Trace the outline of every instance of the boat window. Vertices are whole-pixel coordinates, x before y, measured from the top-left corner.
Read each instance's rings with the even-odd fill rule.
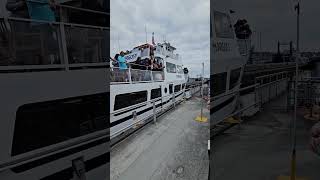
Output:
[[[155,63],[161,67],[162,68],[164,64],[163,63],[163,58],[159,57],[155,57]]]
[[[226,84],[227,76],[227,72],[222,73],[216,74],[215,74],[211,76],[212,83],[210,83],[213,96],[214,96],[224,93],[226,90]]]
[[[176,73],[176,65],[172,63],[166,62],[166,66],[168,74],[169,73]]]
[[[277,78],[278,76],[278,80],[282,79],[282,74],[278,74]]]
[[[286,78],[287,76],[287,74],[285,73],[283,73],[282,78]]]
[[[149,57],[150,53],[150,49],[148,48],[146,48],[142,50],[141,53],[141,57]]]
[[[215,30],[216,36],[220,38],[224,38],[233,39],[234,37],[234,33],[232,27],[230,18],[227,14],[215,11],[214,12],[214,18]]]
[[[238,83],[239,77],[240,77],[241,69],[242,68],[239,68],[232,70],[230,75],[230,79],[229,88],[230,90],[234,88]]]
[[[158,89],[152,89],[151,92],[151,99],[155,99],[161,97],[161,88],[156,88]]]
[[[174,92],[179,92],[181,89],[181,85],[175,85],[174,90]]]
[[[182,89],[186,88],[185,87],[185,84],[182,84]]]
[[[33,22],[23,22],[16,20],[10,20],[6,23],[4,20],[0,19],[0,66],[13,65],[42,65],[61,64],[61,57],[59,53],[59,42],[58,37],[61,32],[58,25],[53,25],[45,24],[37,25]]]
[[[263,84],[269,83],[270,82],[270,78],[269,77],[265,77],[264,79],[263,77]]]
[[[182,66],[177,65],[177,73],[182,74],[184,73]]]
[[[107,41],[110,37],[107,37],[107,31],[105,30],[75,27],[69,26],[71,27],[65,27],[65,30],[68,37],[66,41],[68,53],[68,59],[70,64],[79,63],[95,63],[104,62],[108,57],[108,52],[104,49],[108,49],[108,45]]]
[[[116,95],[115,99],[114,110],[118,110],[127,107],[137,104],[147,101],[147,91],[140,91],[138,92],[127,93],[125,94]]]
[[[172,94],[173,92],[173,84],[170,84],[169,87],[169,94]]]
[[[109,116],[106,110],[109,108],[109,94],[106,93],[70,98],[59,100],[28,104],[19,107],[16,113],[16,117],[14,129],[14,133],[11,152],[12,156],[18,155],[24,153],[58,143],[101,130],[109,128]]]

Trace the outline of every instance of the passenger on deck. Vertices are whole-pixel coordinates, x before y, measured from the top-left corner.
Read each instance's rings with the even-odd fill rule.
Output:
[[[131,68],[134,69],[141,69],[141,59],[139,56],[136,61],[132,63],[131,64]]]
[[[118,61],[117,60],[119,56],[119,54],[116,54],[114,58],[112,58],[110,57],[111,61],[112,59],[112,63],[113,67],[119,67]]]
[[[125,82],[129,81],[128,80],[129,74],[128,76],[128,71],[125,70],[129,67],[127,67],[127,63],[124,56],[124,52],[122,51],[121,50],[119,57],[118,55],[118,59],[119,69],[121,73],[121,75],[124,79]]]
[[[28,8],[25,0],[7,0],[6,7],[7,10],[10,11],[11,14],[10,15],[11,17],[24,18],[29,18]]]
[[[156,69],[155,68],[155,60],[153,55],[151,53],[150,58],[150,70]]]
[[[118,61],[120,71],[121,70],[127,69],[127,63],[124,56],[124,52],[122,50],[119,57],[118,55],[118,60],[117,58]]]
[[[148,59],[147,58],[142,60],[141,61],[141,69],[143,70],[147,70],[148,63]]]

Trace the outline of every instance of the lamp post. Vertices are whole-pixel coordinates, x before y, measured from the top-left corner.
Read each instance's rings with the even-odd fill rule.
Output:
[[[292,150],[291,169],[291,175],[290,179],[293,180],[297,179],[296,178],[296,127],[297,109],[297,96],[298,90],[297,92],[298,74],[298,65],[299,59],[298,61],[299,53],[299,31],[300,25],[299,27],[300,5],[300,1],[298,0],[297,4],[295,5],[295,9],[297,13],[297,28],[296,33],[297,31],[296,38],[296,47],[297,45],[296,52],[297,50],[296,54],[297,54],[295,58],[296,66],[295,77],[294,92],[294,115],[292,125],[293,130],[292,143]]]

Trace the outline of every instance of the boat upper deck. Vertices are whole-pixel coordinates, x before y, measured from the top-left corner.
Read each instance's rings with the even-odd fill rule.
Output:
[[[107,9],[87,9],[75,1],[73,3],[65,2],[57,5],[56,9],[53,11],[55,20],[50,20],[45,18],[27,17],[17,17],[11,14],[0,14],[0,71],[3,72],[37,71],[64,70],[77,69],[85,67],[88,68],[105,67],[109,65],[107,61],[109,55],[107,49],[109,49],[109,39],[108,35],[109,27],[108,23],[109,12],[103,10]],[[88,21],[89,17],[95,17],[93,21]],[[79,18],[86,16],[88,18]]]

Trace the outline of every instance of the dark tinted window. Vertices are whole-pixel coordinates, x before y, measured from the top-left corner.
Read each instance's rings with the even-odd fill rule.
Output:
[[[179,92],[181,89],[181,85],[175,85],[174,90],[174,92]]]
[[[59,41],[56,37],[60,35],[60,30],[58,25],[51,25],[43,23],[39,24],[32,22],[33,23],[14,20],[8,20],[8,23],[1,19],[0,20],[0,66],[13,65],[41,65],[60,64],[61,62],[59,51]]]
[[[214,96],[224,93],[226,90],[226,84],[227,76],[227,72],[222,73],[216,74],[211,76],[212,83],[210,83],[211,87],[211,91],[213,96]]]
[[[277,78],[278,76],[278,79],[282,79],[282,74],[278,74]]]
[[[169,94],[172,94],[173,92],[173,85],[171,83],[169,86]]]
[[[66,99],[29,104],[24,105],[18,108],[16,115],[16,117],[12,147],[12,156],[16,155],[61,142],[97,131],[105,129],[109,127],[109,116],[107,112],[109,104],[109,95],[105,92],[104,94],[100,94]]]
[[[217,12],[215,10],[214,15],[214,20],[216,36],[220,38],[227,38],[232,39],[234,38],[233,29],[232,29],[230,17],[226,14],[225,13]]]
[[[232,70],[230,76],[230,80],[229,89],[233,89],[237,84],[240,76],[241,70],[241,68],[236,69]]]
[[[70,8],[63,8],[61,9],[65,15],[63,21],[71,23],[83,24],[92,25],[98,26],[109,27],[110,21],[109,22],[110,17],[109,15],[100,13],[99,12],[110,12],[110,6],[108,2],[104,0],[81,0],[81,3],[77,7],[85,10],[72,9]],[[75,2],[70,1],[68,2],[68,1],[61,4],[64,5],[74,6]],[[86,10],[91,10],[96,11],[98,12],[85,11]]]
[[[159,89],[152,89],[151,92],[151,99],[155,99],[161,97],[161,88],[157,88]]]
[[[282,76],[282,78],[286,78],[287,76],[287,74],[285,72]]]
[[[269,77],[265,77],[264,79],[263,77],[263,84],[269,83],[270,81]]]
[[[182,84],[182,89],[186,88],[185,87],[185,84]]]
[[[168,74],[169,73],[176,73],[177,72],[176,67],[176,65],[168,62],[166,62],[166,66]]]
[[[115,101],[114,110],[116,110],[131,106],[137,104],[147,101],[147,91],[139,91],[141,92],[137,92],[122,94],[118,95],[115,97]]]
[[[68,54],[68,59],[70,64],[81,63],[94,63],[105,62],[110,53],[108,52],[109,46],[109,34],[107,30],[96,29],[92,28],[83,28],[70,26],[66,26],[65,29],[67,37],[66,42]]]

